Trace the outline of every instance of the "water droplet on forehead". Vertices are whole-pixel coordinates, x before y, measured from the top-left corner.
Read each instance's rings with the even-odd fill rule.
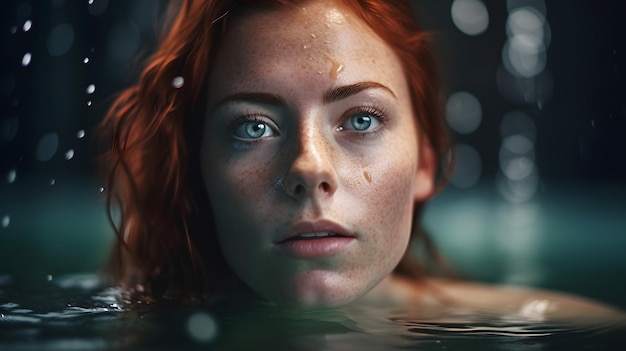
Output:
[[[32,54],[30,53],[25,53],[23,57],[21,62],[22,66],[26,67],[27,66],[31,63],[32,58]]]
[[[176,76],[172,81],[172,86],[177,89],[183,87],[184,85],[184,77],[180,76]]]
[[[16,177],[17,173],[15,169],[9,171],[6,178],[8,183],[11,184],[16,180]]]
[[[10,216],[8,215],[4,215],[2,218],[1,224],[3,228],[7,228],[9,226],[10,222]]]
[[[96,88],[94,84],[91,84],[87,86],[86,91],[87,94],[93,94],[95,92]]]

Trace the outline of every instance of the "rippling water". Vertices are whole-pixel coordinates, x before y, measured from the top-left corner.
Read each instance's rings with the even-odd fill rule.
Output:
[[[10,277],[0,277],[0,350],[179,350],[183,349],[220,350],[620,350],[626,349],[626,326],[623,319],[608,322],[604,325],[589,325],[580,320],[567,325],[532,321],[519,317],[494,315],[451,310],[435,316],[420,318],[374,307],[346,315],[342,312],[306,313],[283,312],[268,306],[248,306],[235,302],[203,307],[125,302],[119,289],[103,288],[95,275],[76,275],[51,279],[38,283],[20,284],[11,281]]]

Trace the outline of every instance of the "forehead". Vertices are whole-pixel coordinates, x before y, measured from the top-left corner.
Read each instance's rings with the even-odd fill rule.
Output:
[[[308,1],[300,5],[249,13],[237,18],[231,22],[218,52],[211,76],[210,85],[219,85],[220,90],[236,91],[241,90],[266,90],[280,79],[284,80],[286,74],[295,78],[304,74],[313,74],[318,76],[312,84],[347,84],[365,80],[375,81],[390,86],[402,73],[398,59],[393,52],[366,24],[339,1]]]

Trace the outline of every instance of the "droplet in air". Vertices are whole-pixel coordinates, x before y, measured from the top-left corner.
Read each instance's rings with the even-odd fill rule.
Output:
[[[23,57],[21,62],[22,66],[26,67],[27,66],[31,63],[32,58],[32,54],[30,53],[25,53]]]
[[[10,29],[10,33],[12,34],[16,34],[17,32],[17,26],[12,26]]]
[[[94,0],[88,0],[88,3],[89,5],[93,4]]]
[[[86,87],[86,93],[89,94],[93,94],[95,92],[96,88],[94,84],[91,84]]]
[[[88,100],[86,104],[87,106],[91,106],[92,105],[92,101],[90,100]]]
[[[181,76],[176,76],[172,81],[172,85],[173,87],[178,89],[183,87],[184,85],[184,78]]]
[[[47,281],[52,281],[53,280],[53,276],[51,275],[47,275],[46,278]]]
[[[7,175],[7,181],[10,185],[11,184],[15,181],[16,177],[16,170],[12,169],[14,170],[10,170]]]
[[[50,181],[50,185],[52,186],[55,185],[56,181],[53,177]]]
[[[106,190],[105,189],[104,187],[100,187],[99,190],[100,193],[102,193]]]
[[[73,149],[69,149],[65,154],[65,159],[67,160],[71,160],[74,156],[74,151]]]
[[[23,30],[24,32],[28,32],[32,27],[32,21],[30,20],[28,20],[24,22],[23,26]]]
[[[7,228],[9,226],[10,222],[10,216],[8,215],[4,215],[2,219],[2,226],[3,228]]]
[[[87,57],[86,56],[83,60],[83,63],[86,64],[91,60]]]
[[[85,131],[82,129],[77,131],[76,136],[77,138],[82,139],[85,135]]]

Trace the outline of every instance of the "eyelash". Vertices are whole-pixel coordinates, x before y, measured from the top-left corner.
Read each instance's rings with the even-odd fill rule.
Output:
[[[263,140],[263,138],[256,140],[249,139],[249,141],[240,139],[234,136],[235,131],[241,124],[249,122],[257,122],[265,124],[270,128],[278,135],[280,135],[278,127],[272,120],[264,116],[257,114],[249,112],[245,112],[243,115],[235,119],[230,125],[229,129],[231,133],[232,137],[233,147],[238,150],[243,150],[248,148],[254,144]]]
[[[371,131],[349,131],[355,133],[356,133],[363,138],[371,137],[379,134],[385,131],[384,126],[389,122],[390,118],[388,114],[385,109],[376,105],[370,106],[364,106],[356,107],[347,111],[342,119],[340,125],[345,123],[356,114],[368,114],[377,119],[380,123],[379,127]]]

